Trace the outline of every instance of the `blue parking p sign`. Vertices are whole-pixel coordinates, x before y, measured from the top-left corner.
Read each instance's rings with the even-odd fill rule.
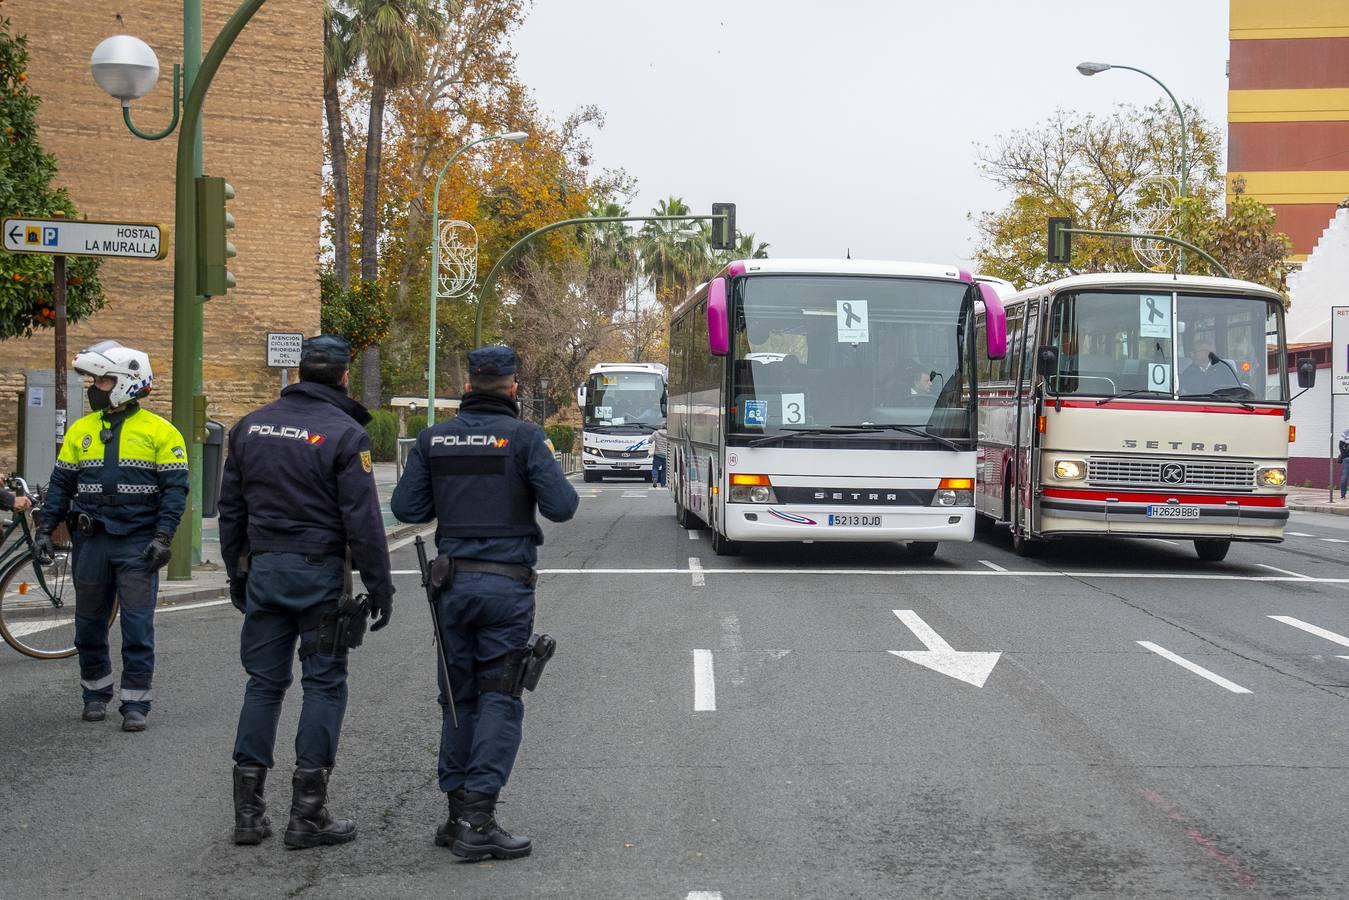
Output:
[[[42,228],[42,242],[44,246],[59,246],[59,234],[58,227],[49,227]]]

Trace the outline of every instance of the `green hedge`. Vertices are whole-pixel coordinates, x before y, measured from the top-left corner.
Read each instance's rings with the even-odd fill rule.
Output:
[[[407,437],[415,438],[426,428],[427,422],[427,417],[423,414],[415,414],[409,416],[407,422]]]
[[[391,462],[395,460],[398,429],[398,415],[390,410],[377,409],[371,411],[372,421],[365,427],[371,438],[373,459],[380,462]]]
[[[564,424],[554,424],[545,426],[545,432],[553,444],[556,451],[564,454],[572,452],[575,442],[575,429],[571,426]]]

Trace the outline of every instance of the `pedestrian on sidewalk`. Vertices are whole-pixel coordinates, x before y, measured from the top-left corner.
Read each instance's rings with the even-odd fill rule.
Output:
[[[666,470],[668,450],[668,435],[666,427],[662,427],[653,434],[652,484],[658,486],[664,486],[666,482]]]
[[[87,392],[91,412],[72,423],[60,448],[41,513],[33,546],[39,558],[51,559],[56,552],[51,533],[64,521],[70,529],[72,544],[71,572],[76,595],[75,642],[79,657],[84,721],[102,721],[113,696],[114,679],[108,639],[113,604],[120,598],[122,645],[121,701],[122,731],[145,731],[153,697],[152,683],[155,659],[154,616],[158,590],[158,570],[169,562],[171,541],[187,504],[188,468],[185,440],[170,422],[138,405],[152,391],[153,377],[149,355],[110,340],[95,344],[76,355],[71,368],[92,380]]]
[[[448,796],[448,820],[436,832],[435,843],[466,859],[514,859],[530,854],[530,838],[506,832],[494,819],[495,805],[512,769],[521,742],[524,705],[521,698],[527,678],[536,679],[554,644],[546,635],[533,635],[537,549],[544,539],[536,520],[536,508],[555,523],[572,519],[580,500],[544,441],[542,429],[519,419],[516,353],[506,346],[491,346],[472,351],[468,358],[470,379],[457,416],[421,432],[392,498],[392,512],[401,522],[436,522],[437,568],[445,557],[453,561],[449,584],[434,598],[450,685],[439,675],[442,728],[438,769],[439,787]]]
[[[1341,467],[1340,480],[1341,499],[1345,499],[1349,483],[1349,426],[1340,433],[1338,445],[1338,461]]]
[[[265,778],[271,766],[282,701],[291,681],[297,642],[302,674],[303,698],[295,741],[296,759],[285,845],[296,849],[349,842],[357,836],[354,821],[334,817],[326,807],[327,790],[347,701],[348,651],[361,643],[367,609],[350,596],[350,563],[355,562],[367,590],[372,632],[382,629],[390,619],[394,594],[387,541],[373,472],[367,410],[346,394],[351,353],[346,339],[322,334],[303,342],[297,383],[282,390],[280,398],[243,417],[231,430],[219,504],[219,540],[234,605],[245,614],[240,637],[240,658],[248,676],[234,747],[235,844],[258,844],[272,833],[264,799]]]

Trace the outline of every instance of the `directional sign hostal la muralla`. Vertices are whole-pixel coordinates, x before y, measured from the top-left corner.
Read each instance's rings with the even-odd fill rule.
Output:
[[[0,226],[4,249],[9,252],[72,256],[88,256],[162,260],[167,254],[167,227],[157,224],[121,222],[100,222],[60,219],[15,218],[5,218]]]

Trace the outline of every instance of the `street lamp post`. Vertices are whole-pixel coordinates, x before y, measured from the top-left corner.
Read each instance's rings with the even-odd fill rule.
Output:
[[[1076,69],[1081,74],[1088,77],[1110,69],[1121,69],[1135,72],[1149,78],[1165,92],[1173,104],[1180,124],[1180,149],[1181,157],[1179,178],[1180,186],[1180,195],[1183,199],[1188,196],[1188,137],[1184,111],[1176,97],[1162,81],[1146,71],[1132,66],[1094,62],[1084,62],[1077,65]]]
[[[192,482],[189,521],[175,533],[168,577],[173,580],[190,580],[194,554],[199,548],[201,509],[201,432],[204,428],[204,396],[199,422],[198,399],[202,390],[202,312],[196,277],[196,177],[202,173],[201,120],[205,95],[222,61],[239,34],[266,0],[243,0],[217,36],[205,57],[201,58],[201,0],[184,0],[184,37],[183,104],[166,130],[153,136],[141,132],[130,122],[130,101],[144,95],[154,84],[146,73],[135,90],[119,93],[108,83],[109,69],[99,70],[101,44],[91,61],[96,81],[123,104],[123,118],[132,133],[146,139],[161,139],[178,127],[175,179],[174,289],[173,314],[172,421],[185,439]],[[108,38],[126,43],[127,36]],[[132,59],[131,63],[145,64],[144,60]],[[158,61],[152,67],[157,78]]]
[[[528,136],[527,132],[517,131],[486,136],[473,141],[456,150],[439,170],[434,190],[432,225],[431,229],[432,253],[429,294],[428,361],[427,367],[428,397],[427,428],[435,423],[437,326],[440,255],[439,216],[439,195],[444,178],[450,167],[459,156],[473,146],[497,140],[506,140],[520,145]]]

